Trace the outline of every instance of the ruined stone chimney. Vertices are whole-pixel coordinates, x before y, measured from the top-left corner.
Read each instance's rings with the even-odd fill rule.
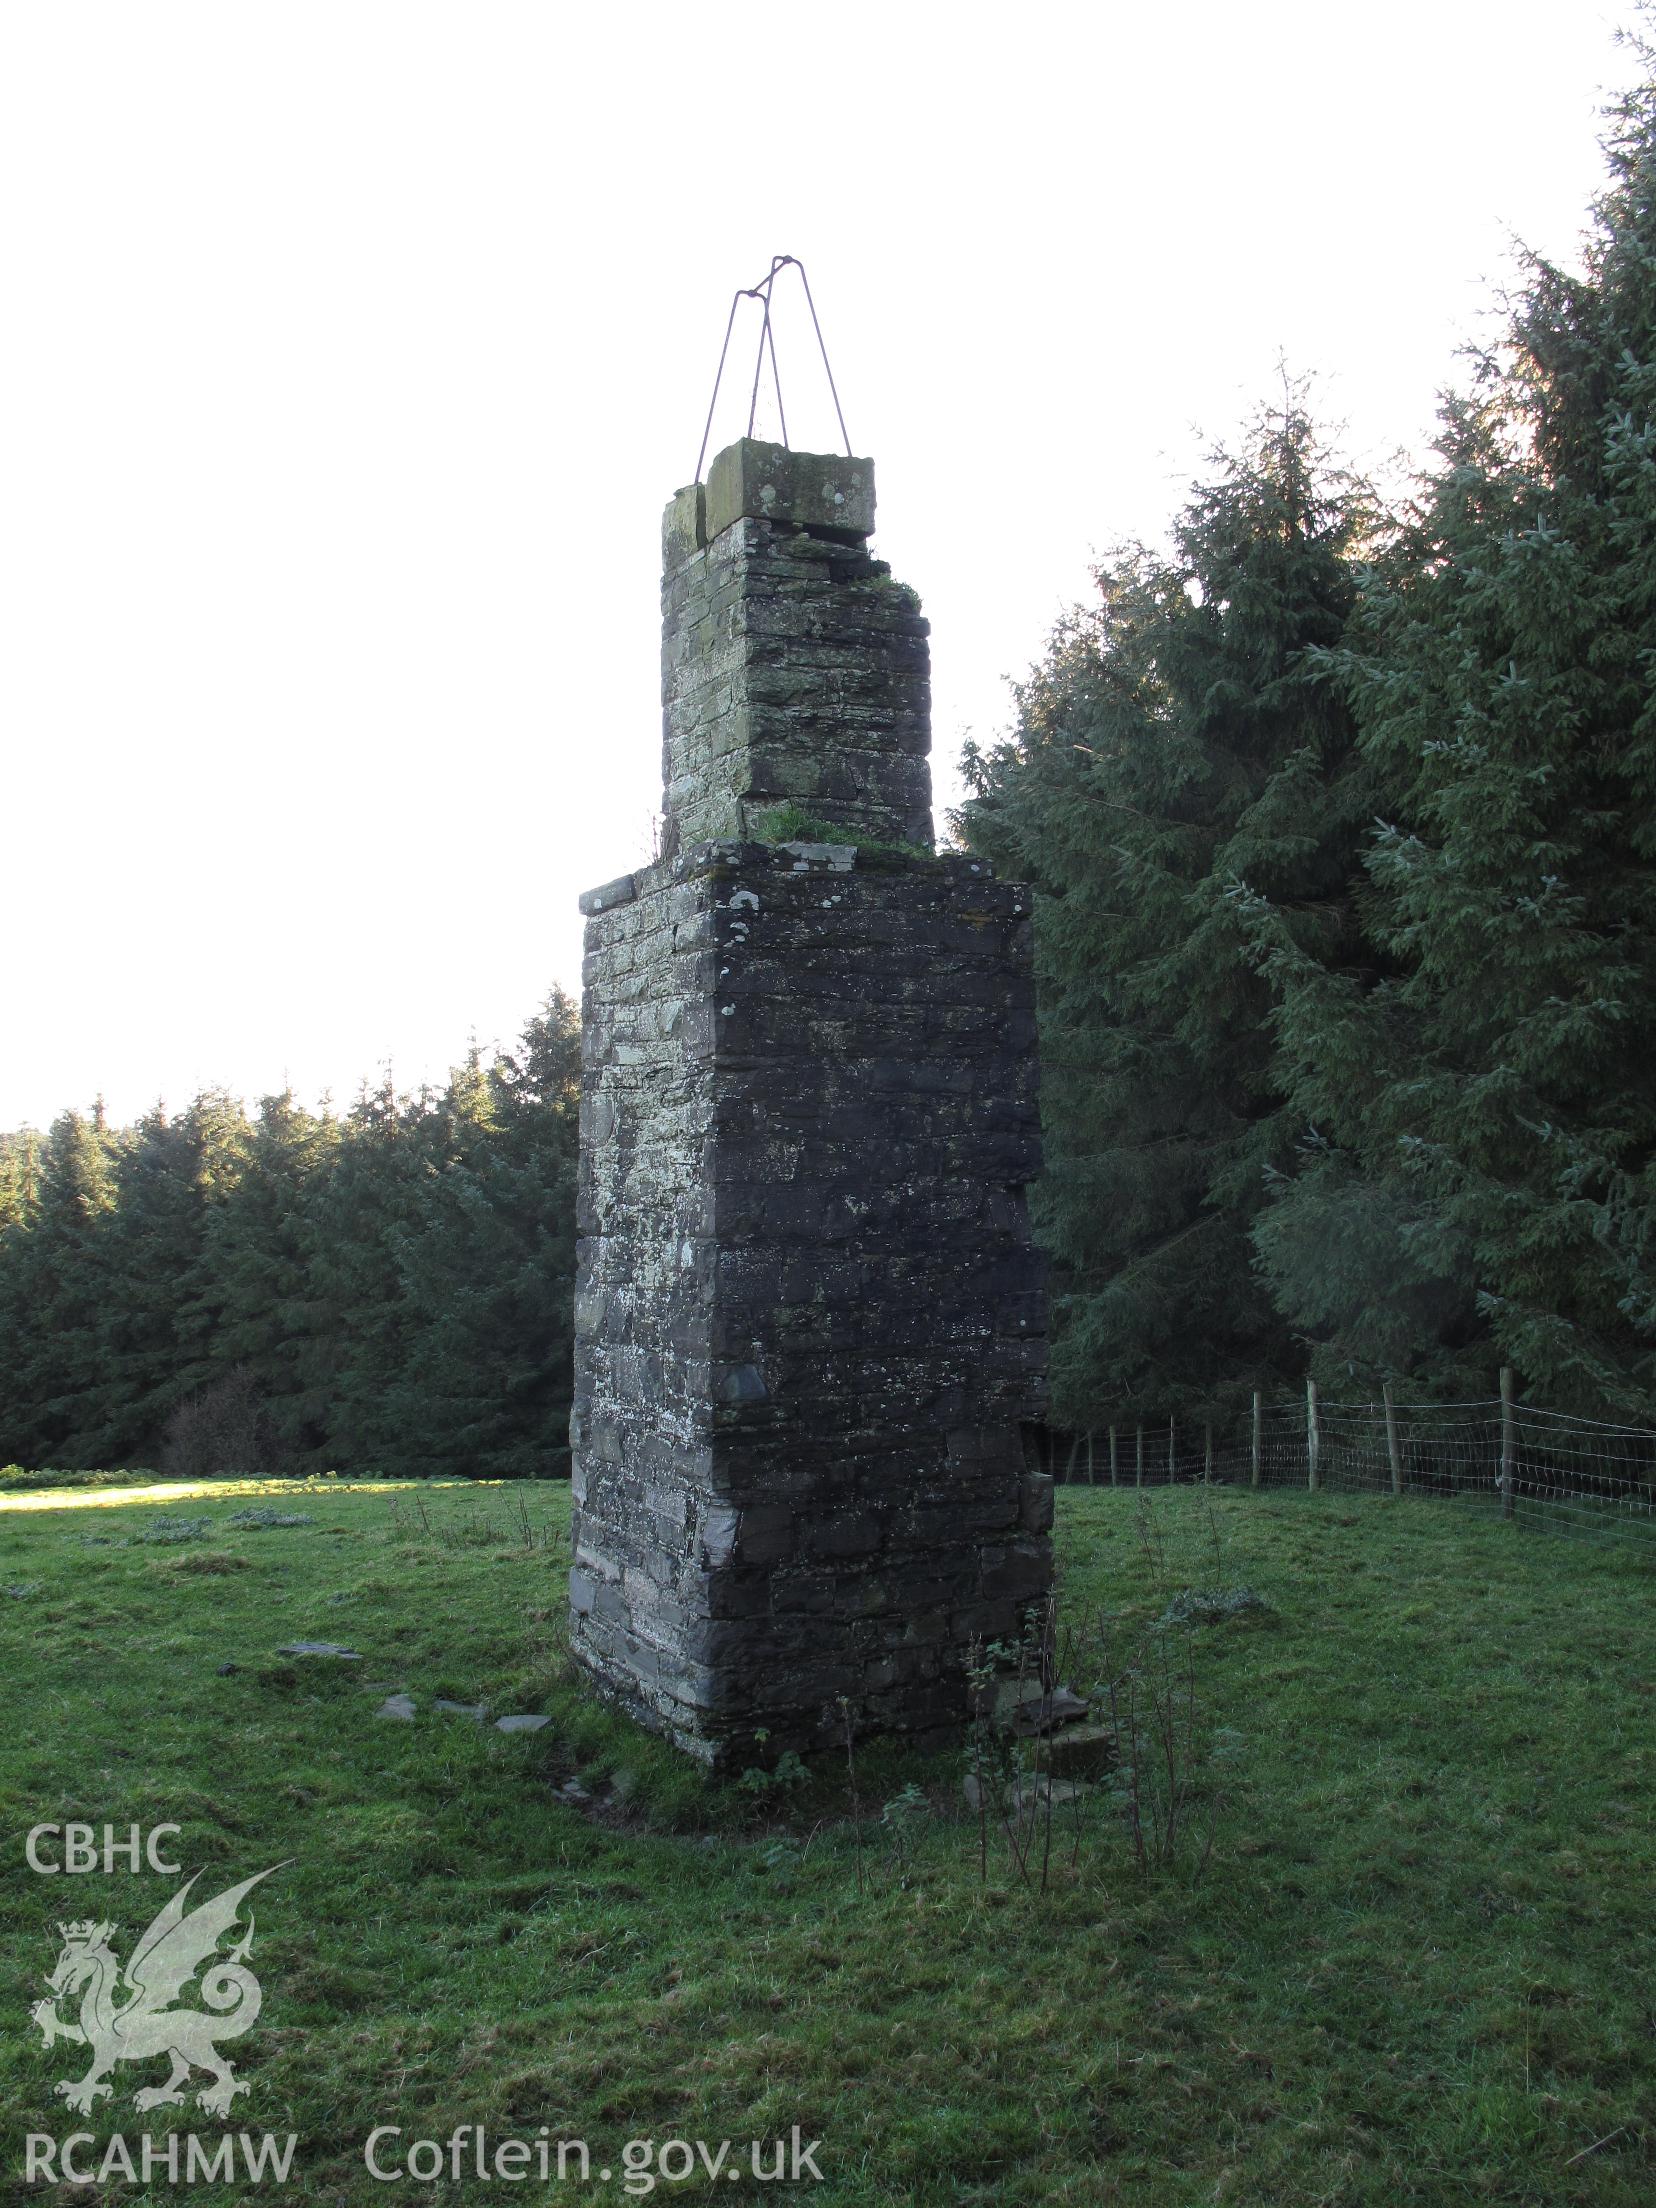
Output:
[[[663,532],[664,818],[679,847],[763,833],[766,815],[788,805],[855,842],[932,848],[928,648],[917,598],[866,551],[875,509],[872,462],[811,455],[744,438],[715,458],[706,484],[680,492],[668,507]]]
[[[974,858],[931,852],[928,633],[915,596],[871,556],[873,466],[741,440],[668,505],[663,528],[664,857],[587,895],[573,1476],[573,1647],[604,1690],[708,1763],[755,1761],[755,1734],[803,1750],[876,1730],[942,1735],[966,1718],[972,1648],[1014,1636],[1050,1587],[1050,1482],[1026,1467],[1023,1429],[1043,1412],[1045,1309],[1023,1194],[1039,1163],[1029,896]]]

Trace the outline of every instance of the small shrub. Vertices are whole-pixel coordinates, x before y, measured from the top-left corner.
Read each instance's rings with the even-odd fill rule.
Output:
[[[888,1837],[892,1859],[899,1869],[906,1869],[913,1859],[925,1826],[930,1816],[930,1804],[924,1790],[911,1780],[897,1794],[886,1801],[881,1812],[881,1824]]]
[[[162,1466],[171,1477],[204,1478],[232,1474],[248,1476],[268,1475],[278,1469],[279,1451],[273,1425],[251,1371],[243,1365],[177,1407],[167,1423]]]
[[[30,1470],[14,1464],[0,1468],[0,1492],[76,1489],[151,1484],[157,1477],[156,1471],[141,1467],[85,1470],[45,1467]]]
[[[297,1512],[285,1512],[271,1506],[252,1506],[233,1513],[226,1522],[229,1526],[257,1530],[306,1526],[314,1523],[313,1514]]]
[[[736,1783],[741,1790],[762,1797],[778,1793],[786,1793],[808,1783],[810,1773],[796,1751],[786,1750],[772,1767],[754,1765],[745,1769]],[[769,1736],[765,1729],[757,1729],[754,1736],[756,1743],[762,1748]]]

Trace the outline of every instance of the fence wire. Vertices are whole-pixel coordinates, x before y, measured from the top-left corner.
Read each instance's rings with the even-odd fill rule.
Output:
[[[1545,1531],[1581,1538],[1646,1544],[1656,1556],[1656,1431],[1593,1421],[1495,1397],[1469,1403],[1318,1402],[1313,1415],[1304,1400],[1262,1402],[1226,1424],[1207,1427],[1171,1420],[1155,1426],[1121,1425],[1047,1437],[1047,1462],[1057,1479],[1068,1484],[1161,1485],[1207,1481],[1250,1488],[1297,1488],[1439,1498]]]

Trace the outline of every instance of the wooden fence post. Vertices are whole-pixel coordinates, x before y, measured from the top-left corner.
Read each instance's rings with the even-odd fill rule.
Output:
[[[1515,1513],[1516,1489],[1516,1439],[1514,1405],[1514,1377],[1512,1368],[1503,1366],[1500,1370],[1501,1419],[1501,1458],[1500,1481],[1503,1519],[1512,1519]]]
[[[1086,1463],[1088,1484],[1096,1485],[1095,1445],[1094,1430],[1089,1427],[1086,1434]]]
[[[1316,1492],[1320,1485],[1320,1433],[1318,1411],[1318,1389],[1314,1380],[1308,1378],[1306,1386],[1307,1448],[1308,1488]]]
[[[1213,1447],[1212,1426],[1211,1422],[1204,1424],[1204,1461],[1203,1478],[1204,1484],[1211,1484],[1213,1465]]]
[[[1256,1488],[1261,1484],[1262,1466],[1262,1391],[1255,1389],[1252,1398],[1251,1475],[1250,1484]]]
[[[1108,1430],[1109,1463],[1110,1483],[1113,1488],[1118,1485],[1118,1428],[1112,1424]]]
[[[1142,1487],[1144,1480],[1144,1429],[1141,1423],[1136,1430],[1136,1448],[1135,1485]]]
[[[1397,1432],[1392,1385],[1388,1379],[1383,1385],[1383,1395],[1386,1435],[1392,1495],[1399,1496],[1402,1492],[1402,1467]]]
[[[1169,1485],[1173,1484],[1175,1477],[1175,1419],[1170,1415],[1168,1429],[1167,1472]]]

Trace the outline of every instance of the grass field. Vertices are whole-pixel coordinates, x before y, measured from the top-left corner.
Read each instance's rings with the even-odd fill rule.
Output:
[[[1198,1782],[1204,1843],[1141,1872],[1107,1792],[1054,1851],[1047,1891],[1027,1887],[994,1837],[985,1879],[959,1759],[862,1754],[856,1825],[838,1761],[793,1787],[708,1788],[660,1746],[594,1706],[566,1673],[562,1629],[567,1491],[553,1486],[358,1490],[331,1484],[59,1507],[37,1493],[0,1499],[0,1624],[12,1688],[0,1751],[4,1841],[3,2179],[14,2197],[131,2200],[143,2184],[23,2187],[25,2134],[297,2133],[289,2186],[201,2183],[176,2198],[346,2203],[563,2197],[566,2188],[461,2179],[376,2181],[363,2162],[371,2129],[401,2126],[381,2161],[470,2123],[499,2139],[585,2139],[594,2176],[568,2196],[622,2201],[625,2141],[738,2142],[744,2177],[661,2182],[654,2198],[742,2199],[749,2140],[820,2140],[809,2196],[835,2202],[1244,2204],[1589,2203],[1644,2208],[1656,2197],[1654,1575],[1642,1559],[1522,1535],[1444,1504],[1180,1490],[1154,1496],[1146,1542],[1131,1493],[1062,1491],[1058,1525],[1067,1615],[1105,1619],[1087,1663],[1129,1655],[1181,1586],[1248,1585],[1267,1605],[1184,1633],[1204,1741],[1224,1728],[1240,1752]],[[139,2117],[129,2096],[166,2066],[122,2067],[92,2118],[72,2117],[51,2087],[85,2068],[84,2048],[44,2045],[30,2019],[68,1918],[113,1918],[121,1956],[179,1883],[154,1873],[40,1877],[24,1861],[35,1825],[181,1826],[168,1848],[206,1894],[281,1862],[253,1899],[263,2016],[226,2050],[251,2087],[224,2122],[189,2107]],[[429,1710],[436,1695],[553,1718],[518,1736]],[[294,1638],[349,1643],[362,1664],[277,1655]],[[374,1715],[392,1687],[418,1698],[412,1725]],[[292,1527],[230,1523],[262,1505],[309,1519]]]

